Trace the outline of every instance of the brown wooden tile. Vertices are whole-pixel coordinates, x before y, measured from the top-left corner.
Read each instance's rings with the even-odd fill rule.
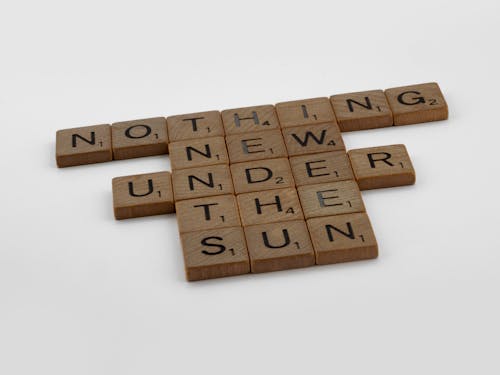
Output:
[[[111,128],[109,124],[97,125],[84,127],[60,130],[56,134],[56,160],[58,168],[65,167],[111,161],[112,159]]]
[[[295,186],[288,158],[279,158],[277,159],[268,159],[242,163],[232,164],[230,167],[236,194],[280,188],[294,187]]]
[[[427,83],[423,84],[392,88],[385,90],[385,94],[392,110],[394,119],[394,125],[403,125],[443,120],[448,119],[448,109],[447,104],[437,83]]]
[[[164,154],[168,153],[168,139],[166,121],[164,117],[153,118],[113,123],[111,128],[112,132],[113,159],[118,160]]]
[[[410,158],[405,146],[401,144],[395,145],[365,148],[352,150],[348,153],[356,179],[361,190],[384,188],[414,184],[416,179],[416,175]]]
[[[307,125],[296,127],[286,128],[282,130],[283,135],[288,153],[291,156],[333,151],[338,151],[345,150],[344,143],[338,126],[334,123],[326,123],[328,124],[311,125]]]
[[[351,180],[337,182],[313,185],[307,185],[298,187],[298,191],[305,218],[307,219],[315,217],[336,215],[349,213],[364,212],[365,209],[359,189],[355,181]]]
[[[224,164],[210,166],[176,170],[172,172],[174,195],[176,201],[186,199],[228,194],[234,194],[234,189],[229,166]]]
[[[290,162],[296,185],[299,186],[339,181],[355,179],[352,170],[346,151],[337,151],[315,154],[305,155],[290,157]]]
[[[171,213],[175,212],[171,176],[170,172],[158,172],[138,175],[118,177],[112,179],[113,202],[115,218],[119,220],[123,219]]]
[[[224,136],[224,131],[221,116],[219,111],[209,111],[203,112],[171,116],[167,117],[167,125],[170,142],[173,142],[190,139],[196,139],[219,136]]]
[[[243,133],[277,129],[280,128],[277,116],[273,105],[263,105],[261,106],[257,106],[224,110],[221,113],[226,135],[230,135]]]
[[[392,112],[383,91],[380,90],[369,91],[335,95],[330,98],[340,129],[343,132],[369,129],[387,127],[393,125],[393,121]]]
[[[170,158],[172,169],[179,169],[199,167],[210,165],[223,164],[228,164],[229,160],[226,147],[225,142],[223,137],[210,137],[212,138],[194,139],[170,143]]]
[[[320,265],[327,264],[376,258],[378,255],[378,247],[375,236],[368,217],[366,213],[348,214],[309,219],[307,223],[316,255],[316,264]]]
[[[303,215],[296,189],[291,188],[279,189],[241,194],[237,196],[241,219],[244,226],[268,223],[303,219]]]
[[[198,231],[210,229],[230,227],[241,226],[239,214],[235,198],[233,195],[222,195],[220,196],[206,197],[179,201],[175,203],[176,209],[176,214],[180,233]]]
[[[256,273],[278,271],[288,269],[307,267],[315,264],[315,257],[306,224],[302,219],[298,221],[292,221],[248,226],[244,228],[248,249],[250,256],[251,272]]]
[[[249,259],[243,231],[241,227],[232,227],[185,233],[181,234],[181,241],[183,249],[186,275],[187,280],[193,281],[223,277],[245,274],[250,272]]]
[[[287,157],[286,149],[281,132],[278,130],[270,130],[268,131],[264,131],[249,133],[231,135],[226,137],[226,141],[231,164],[235,163],[274,158]]]
[[[305,125],[318,124],[330,122],[337,122],[329,100],[326,98],[314,98],[312,99],[307,99],[294,101],[284,102],[276,104],[276,110],[280,122],[281,128],[291,127]]]

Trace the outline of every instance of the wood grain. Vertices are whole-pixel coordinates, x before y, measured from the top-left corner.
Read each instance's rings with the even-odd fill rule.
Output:
[[[241,226],[239,214],[235,198],[233,195],[223,195],[219,196],[207,197],[178,201],[175,203],[179,232],[182,233],[219,228],[234,227]]]
[[[225,135],[223,126],[221,116],[219,111],[205,111],[207,112],[202,112],[178,115],[167,117],[167,125],[170,142],[180,141],[190,139],[202,139],[208,137],[223,136]]]
[[[286,221],[304,219],[297,192],[294,188],[287,188],[285,189],[278,189],[241,194],[237,196],[239,210],[243,226]]]
[[[247,244],[250,257],[251,271],[253,273],[269,272],[311,266],[315,264],[315,257],[306,224],[303,220],[256,225],[244,227]]]
[[[243,231],[241,227],[232,227],[228,228],[224,228],[184,233],[180,235],[183,251],[186,276],[187,280],[192,281],[203,280],[245,274],[250,272],[249,258]]]
[[[392,126],[393,122],[392,112],[383,91],[381,90],[373,90],[371,91],[358,92],[345,94],[335,95],[330,98],[341,132],[362,130]]]
[[[65,167],[105,162],[113,160],[112,159],[111,128],[109,124],[96,125],[83,127],[59,130],[56,134],[56,163],[59,168]]]
[[[349,213],[364,212],[365,208],[358,186],[355,181],[351,180],[336,182],[312,185],[307,185],[298,187],[298,192],[304,215],[307,219],[315,217],[336,215]]]
[[[168,154],[168,138],[166,121],[164,117],[151,118],[113,123],[111,128],[112,132],[113,159],[118,160],[134,158],[164,154]]]
[[[321,97],[322,98],[315,98],[284,102],[276,104],[276,111],[282,128],[306,125],[310,125],[331,122],[336,123],[336,119],[332,108],[329,99]]]
[[[210,166],[176,170],[172,172],[174,195],[176,201],[186,199],[228,194],[234,194],[234,189],[229,166],[224,164]]]
[[[352,165],[355,177],[360,189],[364,190],[393,187],[414,184],[416,179],[416,175],[409,155],[405,146],[401,144],[397,145],[393,145],[350,150],[348,154]]]
[[[366,213],[348,214],[309,219],[307,223],[316,255],[316,264],[320,265],[377,258],[378,254],[378,245],[369,219]]]
[[[312,125],[305,125],[297,127],[284,128],[282,131],[288,154],[292,156],[318,153],[325,152],[345,150],[345,146],[339,129],[336,123],[324,123],[326,124]]]
[[[174,142],[170,144],[170,161],[173,170],[206,166],[220,164],[228,164],[229,160],[226,147],[225,142],[223,137],[208,137],[210,138],[197,139],[193,139],[182,141]]]
[[[265,159],[286,157],[288,156],[281,132],[278,130],[271,130],[267,131],[263,131],[248,133],[231,135],[226,137],[227,147],[231,164],[256,160],[261,160]]]
[[[279,158],[277,159],[270,159],[234,164],[230,166],[236,194],[280,188],[286,188],[295,186],[288,158]]]
[[[280,127],[276,113],[273,105],[263,105],[258,106],[230,109],[222,111],[221,113],[226,135],[230,135],[244,133],[268,130],[280,129]]]
[[[346,151],[337,151],[335,152],[330,152],[297,156],[290,157],[290,163],[295,181],[296,185],[299,186],[348,180],[355,179],[352,170]]]
[[[113,178],[112,183],[114,213],[117,220],[147,216],[172,213],[175,211],[171,177],[170,172],[158,172],[138,175],[126,176]]]
[[[394,119],[394,125],[404,125],[443,120],[448,119],[448,107],[443,95],[437,83],[426,83],[422,84],[392,88],[385,90],[385,94],[392,110]]]

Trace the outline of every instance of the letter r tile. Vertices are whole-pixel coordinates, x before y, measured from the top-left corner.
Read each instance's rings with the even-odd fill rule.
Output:
[[[348,154],[352,165],[355,177],[361,190],[393,187],[414,184],[416,179],[416,175],[409,155],[403,143],[398,145],[394,145],[366,148],[350,150]]]

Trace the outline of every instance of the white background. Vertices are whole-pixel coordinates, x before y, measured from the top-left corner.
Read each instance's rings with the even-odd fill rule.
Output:
[[[280,1],[177,1],[2,1],[0,11],[0,155],[0,373],[5,375],[154,374],[498,374],[500,256],[498,115],[500,8],[498,0],[454,1]],[[192,283],[185,281],[175,215],[115,222],[112,211],[111,179],[117,176],[171,169],[167,157],[155,157],[62,169],[55,168],[55,133],[58,129],[139,118],[253,105],[424,82],[438,81],[451,108],[449,121],[345,134],[347,148],[406,143],[417,172],[417,185],[362,193],[380,245],[378,260]]]

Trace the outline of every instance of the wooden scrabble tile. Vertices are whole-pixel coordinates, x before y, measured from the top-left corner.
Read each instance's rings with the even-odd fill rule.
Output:
[[[307,219],[315,217],[335,215],[359,212],[365,212],[365,207],[358,186],[355,181],[351,180],[343,181],[322,184],[301,186],[297,188],[304,215]]]
[[[109,124],[97,125],[84,127],[60,130],[56,134],[56,160],[58,168],[65,167],[111,161],[112,159],[111,128]]]
[[[365,190],[391,187],[407,185],[411,185],[415,183],[416,177],[415,171],[405,146],[401,144],[395,145],[376,147],[357,149],[349,151],[349,157],[351,162],[355,177],[361,190]]]
[[[182,233],[205,230],[210,229],[241,226],[240,219],[235,197],[232,195],[223,195],[219,196],[207,197],[178,201],[175,203],[179,232]]]
[[[376,258],[378,255],[378,247],[374,233],[368,217],[366,213],[348,214],[309,219],[307,223],[316,255],[316,264],[320,265],[327,264]]]
[[[282,128],[305,125],[318,124],[330,122],[336,122],[335,115],[328,98],[314,98],[312,99],[307,99],[294,101],[284,102],[276,104],[276,111]]]
[[[241,219],[244,226],[268,223],[304,219],[297,192],[294,188],[287,188],[285,189],[280,189],[255,192],[241,194],[237,196]]]
[[[186,275],[187,280],[193,281],[231,276],[249,273],[250,271],[249,259],[244,235],[241,227],[233,227],[229,228],[214,229],[180,234],[183,250]]]
[[[297,186],[349,180],[354,179],[352,170],[346,151],[337,151],[315,154],[305,155],[290,157],[290,162],[295,182]]]
[[[448,119],[448,109],[447,104],[437,83],[422,84],[393,88],[385,90],[385,94],[392,110],[394,119],[394,125],[403,125],[443,120]]]
[[[113,202],[115,218],[119,220],[123,219],[172,213],[175,211],[174,204],[174,198],[172,189],[171,174],[168,172],[158,172],[138,175],[118,177],[112,179]]]
[[[242,133],[276,129],[280,128],[277,116],[273,105],[264,105],[259,106],[231,109],[225,110],[221,113],[226,135],[238,134]]]
[[[375,90],[371,91],[359,92],[354,93],[335,95],[330,98],[340,129],[343,132],[369,129],[387,127],[393,125],[393,121],[392,112],[383,91],[381,90]]]
[[[232,164],[230,167],[236,194],[280,188],[294,187],[295,186],[288,158],[279,158],[277,159],[268,159],[242,163]]]
[[[190,139],[196,139],[219,136],[224,136],[224,131],[221,116],[219,111],[209,111],[203,112],[171,116],[167,117],[167,125],[170,142],[173,142]]]
[[[234,194],[234,189],[229,166],[224,164],[210,166],[176,170],[172,172],[174,196],[176,201],[195,198],[212,196],[217,195]]]
[[[315,264],[315,257],[306,224],[302,219],[297,221],[292,221],[248,226],[244,228],[248,249],[250,256],[251,272],[256,273],[278,271],[288,269],[307,267]]]
[[[266,159],[274,158],[287,157],[286,149],[281,132],[278,130],[271,130],[265,131],[231,135],[226,137],[226,141],[231,164],[235,163]]]
[[[286,128],[282,130],[283,135],[288,153],[291,156],[308,154],[332,151],[338,151],[345,150],[345,146],[339,129],[336,123],[325,123],[327,124],[311,125],[307,125],[296,127]]]
[[[112,136],[113,158],[117,160],[134,158],[148,156],[164,154],[168,153],[168,139],[166,121],[164,117],[151,118],[122,122],[112,123]]]
[[[170,143],[170,158],[172,169],[180,169],[207,166],[207,165],[224,164],[228,164],[229,160],[226,147],[225,142],[223,137],[210,137],[212,138],[194,139]]]

